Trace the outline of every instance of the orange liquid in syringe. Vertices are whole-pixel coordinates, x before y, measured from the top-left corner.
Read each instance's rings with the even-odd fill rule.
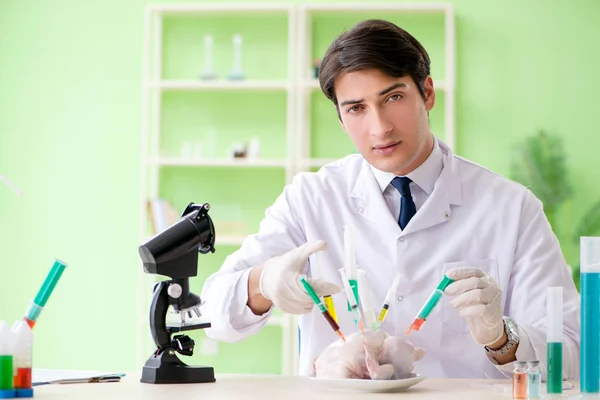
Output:
[[[328,311],[321,312],[325,317],[328,322],[334,330],[340,337],[344,342],[346,341],[344,336],[341,331],[339,326],[337,323],[329,313]]]

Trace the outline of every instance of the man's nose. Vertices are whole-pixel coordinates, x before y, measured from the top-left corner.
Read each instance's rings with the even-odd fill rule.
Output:
[[[369,123],[370,127],[370,134],[373,136],[382,138],[388,135],[392,131],[393,127],[392,123],[388,119],[381,111],[376,109],[372,109],[370,115],[370,119]]]

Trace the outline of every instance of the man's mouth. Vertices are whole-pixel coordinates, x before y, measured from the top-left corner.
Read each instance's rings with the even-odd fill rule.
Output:
[[[383,156],[391,155],[402,142],[400,141],[396,141],[398,142],[390,142],[374,146],[373,149],[375,152]]]

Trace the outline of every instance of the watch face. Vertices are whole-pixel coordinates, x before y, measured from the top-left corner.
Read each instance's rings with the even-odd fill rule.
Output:
[[[509,335],[509,340],[517,340],[518,342],[518,331],[515,323],[509,318],[505,318],[504,320],[507,333],[508,337]]]

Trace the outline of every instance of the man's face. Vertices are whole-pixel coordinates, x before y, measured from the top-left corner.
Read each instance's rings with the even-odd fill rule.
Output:
[[[372,69],[363,71],[344,73],[337,77],[334,87],[337,98],[342,127],[352,140],[363,157],[377,169],[399,175],[406,175],[427,159],[433,147],[433,138],[430,132],[427,112],[433,108],[435,101],[435,94],[431,77],[425,79],[425,90],[426,100],[421,96],[415,83],[410,76],[395,78],[389,76],[378,70]]]

